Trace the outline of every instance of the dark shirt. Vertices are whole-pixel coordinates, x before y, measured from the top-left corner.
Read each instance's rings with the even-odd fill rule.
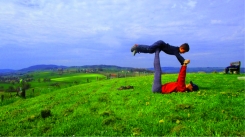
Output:
[[[137,51],[140,53],[151,53],[151,54],[155,52],[157,50],[155,49],[160,49],[167,54],[171,55],[175,55],[178,60],[181,64],[182,66],[185,59],[180,55],[179,51],[179,47],[170,45],[161,40],[160,40],[156,42],[149,46],[150,45],[138,45],[138,47]]]
[[[179,51],[179,47],[174,46],[170,45],[169,44],[164,42],[164,44],[160,47],[162,47],[161,50],[165,52],[167,54],[171,55],[175,55],[178,60],[181,64],[182,66],[185,59],[180,55]]]

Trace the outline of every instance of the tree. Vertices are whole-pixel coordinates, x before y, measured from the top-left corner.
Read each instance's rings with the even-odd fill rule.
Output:
[[[21,97],[26,98],[25,95],[25,91],[31,87],[30,83],[28,83],[25,81],[21,79],[20,80],[20,91],[18,92]]]

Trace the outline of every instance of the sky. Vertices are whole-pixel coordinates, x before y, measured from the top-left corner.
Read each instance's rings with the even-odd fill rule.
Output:
[[[145,68],[149,68],[153,67],[153,62],[154,54],[137,54],[133,56],[130,50],[134,44],[139,44],[150,45],[159,40],[161,40],[173,46],[179,46],[184,43],[188,43],[190,47],[190,51],[181,55],[186,59],[190,59],[189,67],[227,67],[232,61],[241,61],[243,68],[245,63],[245,4],[244,0],[31,0],[30,0],[0,0],[0,69],[20,69],[35,65],[44,64],[49,64],[69,66],[98,65],[115,65],[123,67]],[[160,52],[161,67],[181,67],[175,56]]]

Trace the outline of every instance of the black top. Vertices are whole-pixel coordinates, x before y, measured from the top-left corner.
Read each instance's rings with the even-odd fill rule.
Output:
[[[162,46],[161,50],[162,48],[162,52],[163,51],[167,54],[171,55],[175,55],[178,60],[181,64],[182,66],[183,64],[185,59],[180,55],[179,51],[179,47],[174,46],[170,45],[167,43],[163,44],[165,46]]]

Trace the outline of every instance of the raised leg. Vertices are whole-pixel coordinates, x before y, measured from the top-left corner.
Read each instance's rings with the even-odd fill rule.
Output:
[[[156,49],[155,53],[154,62],[154,72],[155,70],[154,75],[154,79],[152,88],[152,92],[155,93],[161,93],[161,68],[159,55],[160,51],[160,49]]]

